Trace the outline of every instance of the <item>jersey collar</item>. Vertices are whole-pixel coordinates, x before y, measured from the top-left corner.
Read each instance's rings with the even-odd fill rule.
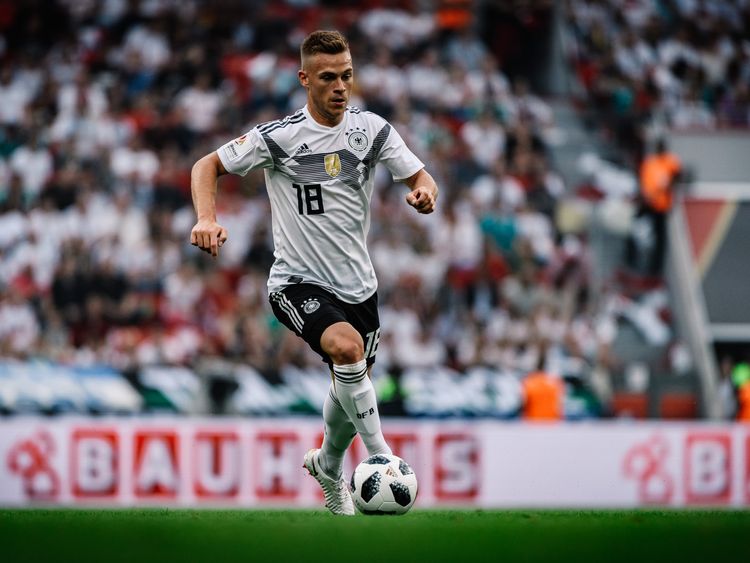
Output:
[[[310,112],[307,103],[302,109],[303,112],[308,119],[312,127],[317,128],[322,131],[330,132],[339,130],[345,127],[348,117],[349,112],[348,110],[349,106],[348,105],[343,118],[340,123],[336,125],[331,127],[323,125],[316,121],[312,116]]]

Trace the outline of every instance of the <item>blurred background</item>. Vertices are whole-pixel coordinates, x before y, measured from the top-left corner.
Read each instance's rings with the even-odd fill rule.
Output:
[[[220,179],[219,219],[231,236],[215,261],[188,244],[195,217],[190,198],[190,169],[197,159],[261,122],[287,115],[305,104],[297,79],[299,43],[310,30],[336,28],[348,36],[355,64],[353,104],[388,118],[435,177],[441,189],[439,211],[420,217],[403,203],[405,188],[378,169],[369,246],[378,275],[382,331],[374,376],[383,416],[514,419],[728,419],[749,418],[750,266],[745,258],[750,192],[750,2],[742,0],[375,0],[356,3],[330,0],[245,1],[235,0],[2,0],[0,4],[0,411],[3,415],[148,414],[273,416],[320,413],[329,381],[327,368],[303,343],[275,320],[266,299],[266,276],[273,259],[268,200],[261,173]],[[655,172],[668,175],[669,195],[657,208],[648,205],[649,161],[661,144],[675,165]]]

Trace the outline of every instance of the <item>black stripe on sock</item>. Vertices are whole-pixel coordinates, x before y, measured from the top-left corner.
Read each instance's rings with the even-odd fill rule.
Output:
[[[346,383],[351,383],[355,382],[360,381],[365,378],[365,374],[360,374],[362,375],[351,376],[353,377],[335,376],[335,380]]]
[[[357,382],[363,379],[366,375],[367,367],[364,368],[359,372],[351,374],[344,374],[337,372],[335,365],[333,369],[334,378],[345,383],[352,383]]]

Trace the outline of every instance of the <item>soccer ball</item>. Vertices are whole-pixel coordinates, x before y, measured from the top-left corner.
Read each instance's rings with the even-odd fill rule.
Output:
[[[398,514],[404,514],[412,507],[416,499],[418,487],[415,473],[405,461],[394,455],[378,454],[367,458],[357,466],[351,478],[350,489],[354,503],[361,513],[371,515]]]

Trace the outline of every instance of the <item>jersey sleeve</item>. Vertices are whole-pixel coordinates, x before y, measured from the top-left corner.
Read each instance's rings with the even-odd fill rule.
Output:
[[[380,153],[379,159],[388,169],[391,173],[395,181],[400,181],[410,177],[423,168],[424,164],[413,153],[407,146],[397,131],[391,125],[389,134]]]
[[[249,170],[256,168],[269,168],[273,166],[273,161],[272,156],[266,144],[257,130],[253,128],[251,131],[221,146],[217,151],[217,153],[225,169],[230,173],[245,176]]]

